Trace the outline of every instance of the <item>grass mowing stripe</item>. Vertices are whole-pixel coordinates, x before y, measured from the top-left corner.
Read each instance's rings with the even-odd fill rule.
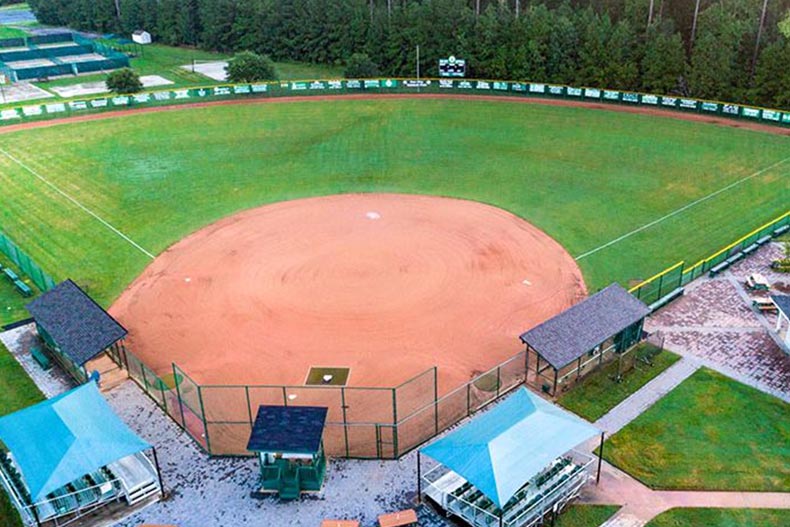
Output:
[[[52,183],[37,172],[18,159],[13,156],[3,149],[0,149],[0,153],[4,155],[9,159],[40,180],[59,194],[66,198],[85,212],[93,217],[116,234],[122,238],[151,259],[153,260],[155,256],[107,221]]]
[[[596,248],[586,252],[576,257],[577,261],[618,243],[638,233],[656,225],[691,208],[747,181],[763,174],[781,165],[790,160],[790,156],[749,175],[709,194],[691,202],[653,221],[643,225]]]

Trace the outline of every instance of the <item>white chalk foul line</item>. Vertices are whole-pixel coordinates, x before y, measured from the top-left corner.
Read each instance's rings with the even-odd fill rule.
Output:
[[[745,182],[761,175],[789,161],[790,161],[790,156],[749,175],[703,197],[691,202],[686,205],[650,222],[639,227],[602,245],[575,257],[575,260],[580,260],[618,243],[634,235],[658,224],[691,208],[720,194],[729,190]]]
[[[137,243],[128,236],[114,226],[71,196],[52,183],[40,174],[6,151],[0,148],[0,152],[9,159],[37,178],[59,194],[70,201],[79,208],[97,220],[113,232],[151,259],[156,257]]]

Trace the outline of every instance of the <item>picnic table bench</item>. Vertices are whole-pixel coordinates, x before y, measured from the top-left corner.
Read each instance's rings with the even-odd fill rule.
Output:
[[[49,370],[52,365],[50,360],[48,356],[38,347],[33,347],[30,351],[32,356],[37,363],[45,370]]]
[[[23,296],[27,297],[32,296],[33,292],[31,288],[25,283],[22,280],[18,279],[13,282],[15,287]]]
[[[320,527],[360,527],[360,522],[355,520],[323,520]]]
[[[752,298],[752,306],[756,309],[761,312],[770,313],[777,313],[778,309],[775,303],[771,299],[765,298]]]
[[[416,525],[418,521],[416,513],[414,509],[407,509],[398,512],[383,514],[378,517],[378,520],[380,527],[401,527],[405,526]]]

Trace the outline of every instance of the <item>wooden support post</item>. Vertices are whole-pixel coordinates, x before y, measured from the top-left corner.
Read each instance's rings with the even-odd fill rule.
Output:
[[[556,397],[557,386],[558,382],[558,371],[555,367],[554,372],[555,372],[554,377],[553,387],[552,394],[553,397]]]
[[[160,492],[163,498],[165,494],[164,487],[161,472],[160,466],[158,462],[157,452],[155,447],[152,447],[153,456],[156,470],[157,470],[157,474],[160,487]]]
[[[421,455],[419,450],[417,450],[417,503],[420,504],[421,502]]]
[[[596,484],[597,486],[600,480],[602,462],[602,458],[604,446],[604,438],[605,434],[603,431],[601,434],[601,439],[600,443],[598,461],[596,479]]]

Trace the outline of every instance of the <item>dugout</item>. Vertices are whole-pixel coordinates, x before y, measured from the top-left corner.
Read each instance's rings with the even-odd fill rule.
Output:
[[[575,450],[578,446],[599,435],[603,444],[603,434],[591,424],[543,399],[524,387],[497,406],[422,449],[418,453],[418,497],[424,495],[450,515],[457,516],[473,527],[520,527],[546,524],[547,517],[554,515],[579,494],[583,486],[594,478],[592,468],[596,458],[582,450]],[[425,474],[421,475],[423,454],[436,462]],[[602,459],[598,456],[598,476]]]
[[[299,498],[302,492],[312,492],[321,490],[326,470],[326,459],[323,447],[323,434],[328,411],[327,407],[303,406],[280,406],[260,405],[246,450],[257,453],[260,463],[260,486],[257,493],[276,493],[282,500],[291,500]]]
[[[25,525],[64,525],[89,515],[106,519],[131,512],[130,508],[141,508],[162,497],[163,488],[155,449],[136,435],[112,410],[94,383],[90,382],[58,396],[0,418],[0,483]],[[150,451],[153,461],[146,456],[145,451]]]
[[[76,382],[83,383],[88,380],[89,374],[85,363],[108,351],[117,356],[127,333],[126,329],[102,308],[74,282],[69,279],[59,284],[28,304],[27,309],[35,321],[38,332],[49,353]]]
[[[623,355],[642,339],[644,319],[651,313],[649,307],[615,283],[521,335],[520,339],[526,347],[526,361],[527,381],[532,383],[550,395],[557,395],[557,389],[568,386],[612,357]]]

